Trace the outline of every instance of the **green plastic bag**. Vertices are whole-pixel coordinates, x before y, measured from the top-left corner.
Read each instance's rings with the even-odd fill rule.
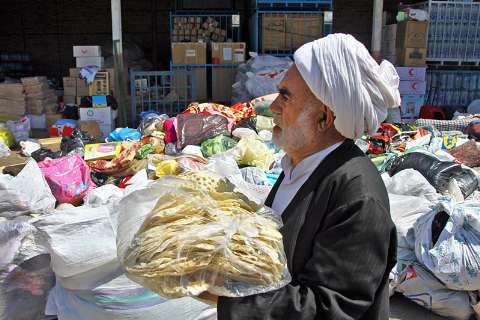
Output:
[[[231,138],[224,135],[220,135],[216,137],[205,141],[201,144],[201,148],[202,154],[206,157],[210,157],[216,154],[224,152],[234,147],[237,143],[236,141]]]

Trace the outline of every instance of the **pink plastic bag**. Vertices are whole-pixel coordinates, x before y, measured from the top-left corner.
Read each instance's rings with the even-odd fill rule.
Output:
[[[59,203],[65,203],[78,204],[89,191],[95,187],[90,177],[90,169],[84,161],[78,154],[73,154],[75,155],[54,159],[48,158],[38,164],[48,183],[53,194]]]
[[[165,142],[166,144],[175,142],[177,141],[177,137],[176,130],[174,122],[175,118],[171,118],[164,121]]]

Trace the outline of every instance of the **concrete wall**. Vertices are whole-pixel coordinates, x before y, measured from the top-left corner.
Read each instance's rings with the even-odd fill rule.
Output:
[[[0,12],[0,51],[12,52],[25,51],[32,53],[35,73],[60,78],[68,73],[68,68],[74,66],[75,62],[72,56],[72,45],[101,44],[107,52],[111,47],[111,27],[110,0],[83,1],[79,0],[2,0]],[[168,31],[169,27],[169,12],[180,5],[186,5],[193,0],[122,0],[122,7],[124,39],[125,43],[135,41],[145,53],[145,58],[152,63],[155,69],[166,70],[168,66],[170,51]],[[334,0],[334,31],[352,33],[361,41],[370,47],[373,0]],[[230,3],[232,9],[241,11],[246,18],[248,0],[216,0],[212,3]],[[247,21],[243,18],[243,38],[248,39]],[[208,0],[201,0],[205,4],[208,8]]]

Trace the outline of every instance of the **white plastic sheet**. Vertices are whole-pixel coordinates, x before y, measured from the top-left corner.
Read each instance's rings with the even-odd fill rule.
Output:
[[[53,195],[40,170],[35,160],[30,159],[22,171],[15,177],[8,175],[0,175],[0,216],[11,219],[22,215],[35,214],[42,214],[47,213],[54,209],[56,200]]]
[[[2,139],[0,139],[0,158],[9,156],[10,154],[10,150],[8,146],[4,143]]]

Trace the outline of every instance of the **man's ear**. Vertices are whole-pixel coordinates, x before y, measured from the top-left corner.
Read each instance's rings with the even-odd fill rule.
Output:
[[[321,115],[319,121],[319,128],[321,131],[325,131],[333,127],[334,123],[335,117],[333,113],[329,108],[324,105],[323,104]]]

